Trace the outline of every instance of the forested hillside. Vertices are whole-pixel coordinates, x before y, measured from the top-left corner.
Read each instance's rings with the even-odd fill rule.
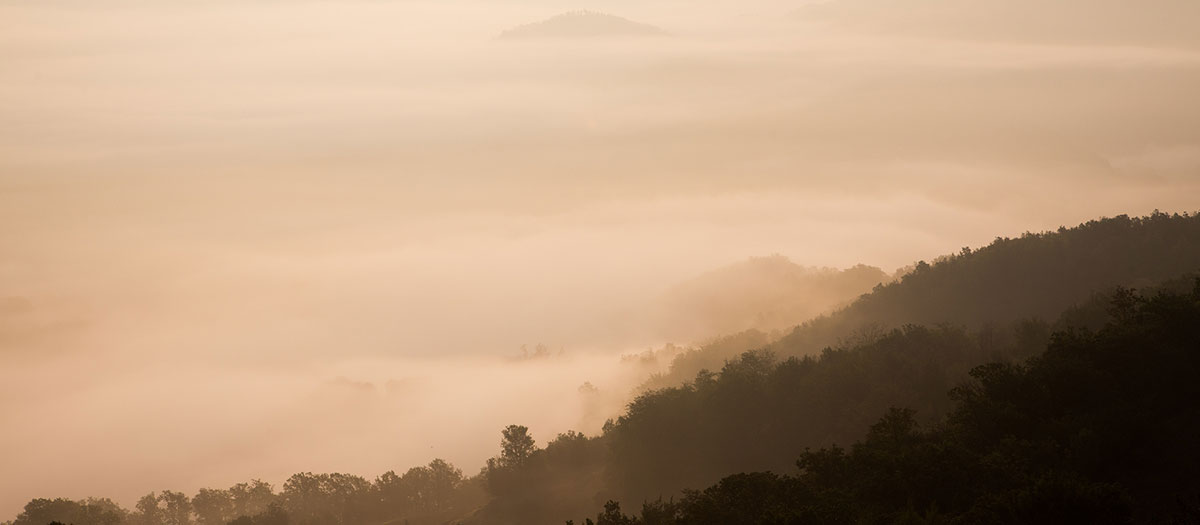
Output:
[[[970,378],[969,370],[986,362],[1016,363],[1044,351],[1053,331],[1064,335],[1102,325],[1111,318],[1109,304],[1123,293],[1120,289],[1095,296],[1051,323],[1029,319],[1004,327],[971,332],[959,327],[910,325],[895,329],[869,342],[823,351],[820,355],[780,359],[768,350],[751,350],[728,362],[718,373],[702,372],[686,384],[643,394],[600,437],[556,441],[515,467],[492,472],[505,476],[492,490],[493,500],[486,512],[501,522],[520,522],[522,517],[549,522],[553,514],[582,517],[576,510],[586,499],[637,502],[676,498],[689,489],[710,485],[729,473],[753,471],[789,472],[807,449],[851,444],[868,433],[872,423],[892,406],[915,411],[907,417],[917,423],[934,426],[955,408],[954,400],[945,393]],[[1191,289],[1193,276],[1166,282],[1162,290]]]
[[[693,341],[719,334],[732,334],[751,329],[769,333],[779,330],[790,330],[800,320],[808,319],[846,305],[876,285],[890,280],[890,276],[878,268],[860,264],[846,269],[803,267],[780,255],[756,257],[711,271],[673,286],[658,302],[657,324],[668,340]]]
[[[12,525],[44,525],[54,520],[77,525],[288,524],[309,525],[477,523],[484,524],[578,523],[595,515],[600,524],[941,522],[1018,523],[1088,515],[1092,522],[1164,522],[1200,511],[1194,437],[1200,434],[1200,412],[1195,411],[1200,344],[1200,217],[1158,214],[1143,218],[1116,217],[1050,233],[1027,235],[917,266],[897,282],[881,286],[838,313],[806,323],[772,343],[756,332],[728,336],[678,359],[672,373],[683,380],[642,393],[596,437],[567,431],[540,448],[524,425],[502,429],[497,455],[474,477],[443,461],[370,479],[344,474],[295,474],[279,490],[258,481],[188,495],[170,491],[149,494],[130,512],[107,500],[33,500]],[[646,503],[638,517],[623,515],[617,501],[631,511]]]
[[[901,403],[887,411],[849,450],[836,446],[797,454],[799,474],[738,473],[702,490],[689,490],[680,501],[658,500],[645,504],[640,517],[623,516],[617,503],[609,502],[597,518],[600,525],[827,523],[1195,523],[1200,517],[1200,484],[1195,475],[1200,458],[1194,439],[1200,434],[1200,415],[1195,404],[1200,388],[1200,278],[1189,293],[1160,293],[1146,298],[1124,289],[1111,299],[1111,319],[1100,331],[1070,330],[1055,333],[1046,351],[1022,364],[995,362],[971,370],[972,380],[948,392],[956,405],[949,416],[931,425],[919,425],[915,411]]]
[[[835,313],[804,322],[766,347],[781,357],[812,355],[827,347],[871,339],[889,330],[909,324],[962,326],[974,330],[1005,326],[1023,319],[1054,319],[1071,306],[1085,302],[1092,293],[1116,286],[1142,287],[1200,269],[1200,216],[1156,213],[1146,217],[1132,218],[1125,216],[1090,221],[1079,226],[1013,238],[997,237],[991,245],[975,250],[963,248],[961,252],[937,258],[931,264],[921,260],[898,280],[878,286],[875,290]],[[703,368],[712,370],[749,347],[730,352],[726,346],[700,349],[677,357],[669,373],[650,382],[653,387],[672,386],[691,379]]]

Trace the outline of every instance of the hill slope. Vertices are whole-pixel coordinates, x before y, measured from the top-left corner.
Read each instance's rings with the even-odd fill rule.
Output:
[[[413,523],[555,523],[593,513],[607,500],[650,501],[662,495],[666,503],[651,504],[644,523],[707,523],[756,523],[804,518],[817,522],[891,522],[945,511],[973,524],[1008,515],[1014,523],[1047,510],[1076,509],[1106,518],[1162,522],[1157,511],[1196,495],[1194,434],[1200,426],[1195,409],[1200,292],[1200,216],[1155,214],[1144,218],[1115,217],[1053,232],[998,240],[986,248],[919,264],[899,282],[880,286],[840,312],[802,325],[771,345],[752,335],[728,338],[697,353],[716,357],[750,345],[761,347],[728,360],[718,373],[694,373],[686,383],[642,394],[597,437],[566,431],[540,449],[524,425],[504,428],[499,454],[474,478],[440,460],[371,481],[354,475],[298,473],[277,492],[260,481],[200,492],[193,499],[175,491],[147,495],[131,513],[106,500],[33,499],[14,524],[39,525],[56,520],[84,525],[163,524],[153,518],[175,508],[220,516],[204,522],[250,524],[303,523],[384,523],[398,519]],[[1145,299],[1115,286],[1159,283],[1168,292]],[[792,470],[797,457],[805,464],[799,477],[735,472]],[[838,447],[810,453],[807,448],[850,443],[861,440],[849,453]],[[602,523],[628,523],[612,505]],[[975,366],[976,381],[955,389]],[[878,333],[864,337],[861,326],[874,326]],[[1045,351],[1026,365],[1013,364]],[[681,507],[669,499],[684,493]],[[701,493],[685,490],[715,484]]]
[[[869,291],[876,285],[889,280],[889,276],[878,268],[862,265],[843,270],[800,266],[780,255],[756,257],[711,271],[673,286],[661,299],[657,307],[659,320],[656,325],[661,326],[667,339],[675,341],[689,341],[752,329],[768,332],[793,327],[797,319],[807,319],[841,306]]]
[[[989,325],[1002,327],[1025,318],[1055,319],[1071,306],[1085,302],[1093,293],[1117,286],[1142,287],[1200,269],[1200,215],[1158,213],[1137,219],[1124,216],[1091,221],[1072,228],[1037,234],[1027,233],[1017,238],[998,238],[989,246],[939,258],[932,265],[922,261],[899,280],[882,285],[837,312],[805,322],[767,347],[781,356],[804,356],[850,341],[868,341],[878,334],[906,324],[953,324],[975,329]],[[654,385],[667,386],[691,379],[701,368],[737,355],[726,348],[715,349],[702,348],[678,357],[667,376],[656,378]]]
[[[1128,291],[1116,294],[1109,306],[1113,318],[1098,331],[1065,331],[1055,335],[1045,352],[1023,364],[991,363],[972,370],[973,380],[949,391],[957,406],[941,424],[922,429],[908,408],[890,408],[851,449],[834,448],[797,453],[799,474],[782,477],[768,472],[732,474],[706,490],[687,492],[681,502],[659,500],[645,506],[641,521],[625,521],[614,503],[606,505],[601,522],[664,525],[701,523],[1193,523],[1200,514],[1200,486],[1194,472],[1200,453],[1194,441],[1200,426],[1194,401],[1199,395],[1200,353],[1200,280],[1195,280],[1191,292],[1165,292],[1143,297]]]

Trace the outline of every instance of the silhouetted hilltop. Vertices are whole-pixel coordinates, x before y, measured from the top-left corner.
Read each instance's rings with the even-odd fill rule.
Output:
[[[277,489],[258,480],[188,495],[170,490],[146,495],[129,511],[108,500],[34,499],[12,525],[42,525],[54,520],[81,525],[165,525],[188,522],[262,525],[305,524],[461,523],[476,524],[558,523],[594,514],[603,501],[647,502],[640,522],[625,518],[615,503],[606,504],[597,524],[770,523],[878,523],[946,521],[968,523],[1050,522],[1159,523],[1200,513],[1195,470],[1200,414],[1194,408],[1200,371],[1200,216],[1155,214],[1143,218],[1115,217],[1053,232],[998,239],[987,247],[920,263],[898,281],[882,285],[835,314],[806,323],[773,344],[754,331],[724,338],[679,358],[674,373],[698,364],[705,369],[678,383],[641,394],[596,437],[567,430],[541,447],[526,426],[513,424],[501,430],[498,454],[474,477],[442,460],[368,480],[357,475],[296,473]],[[696,359],[731,355],[717,370]],[[777,260],[764,263],[771,268],[788,268]]]
[[[921,409],[898,399],[889,409],[876,411],[878,419],[852,447],[796,450],[794,467],[746,473],[748,461],[790,444],[778,436],[793,428],[786,423],[814,423],[809,417],[790,415],[786,385],[822,367],[810,360],[785,362],[772,369],[750,354],[716,381],[699,384],[682,396],[660,396],[648,417],[660,426],[672,411],[693,409],[697,399],[706,409],[687,416],[701,421],[719,416],[731,423],[759,423],[716,428],[717,432],[734,435],[719,441],[693,427],[674,427],[660,435],[690,436],[711,446],[682,452],[652,434],[638,437],[660,440],[655,456],[641,456],[623,484],[640,486],[625,501],[645,501],[639,520],[623,516],[618,502],[608,501],[597,522],[666,525],[711,523],[1195,523],[1200,513],[1200,484],[1194,474],[1200,451],[1195,442],[1200,420],[1194,401],[1200,394],[1200,353],[1200,280],[1193,279],[1189,291],[1162,290],[1149,296],[1119,289],[1108,302],[1109,319],[1097,330],[1064,330],[1051,337],[1042,352],[1022,363],[994,362],[973,368],[970,379],[942,396],[955,407],[932,425],[920,425]],[[655,497],[663,482],[676,481],[695,466],[734,456],[740,460],[725,467],[731,474],[703,490],[684,490],[682,498]],[[766,414],[746,416],[726,410],[729,395],[742,396],[741,407]],[[844,397],[853,389],[825,389],[813,393]],[[646,483],[645,473],[658,477],[659,485]],[[749,402],[755,399],[769,402],[765,409]],[[633,406],[630,414],[651,408]],[[643,431],[657,429],[643,422]]]
[[[1134,218],[1123,216],[1091,221],[1073,228],[1009,238],[998,237],[991,245],[977,250],[964,248],[961,252],[935,259],[933,265],[921,260],[900,279],[877,287],[842,310],[804,322],[768,347],[781,356],[801,356],[820,352],[823,348],[853,341],[869,341],[877,334],[908,324],[953,324],[975,329],[987,325],[1005,325],[1026,318],[1054,319],[1071,306],[1084,302],[1094,293],[1118,286],[1144,287],[1200,268],[1200,215],[1156,213],[1148,217]],[[700,370],[689,363],[718,363],[737,354],[715,355],[711,349],[702,348],[692,352],[710,352],[708,356],[681,354],[669,375],[653,382],[660,387],[691,379]]]
[[[520,465],[488,471],[488,489],[493,498],[479,523],[545,522],[588,515],[607,499],[631,502],[697,498],[689,489],[708,486],[731,474],[750,471],[793,472],[796,458],[805,458],[810,448],[846,445],[871,434],[871,424],[892,407],[902,408],[906,425],[936,427],[959,406],[958,397],[946,395],[971,377],[970,370],[990,362],[1005,369],[1073,338],[1085,339],[1098,328],[1130,320],[1130,312],[1149,298],[1170,297],[1158,303],[1172,311],[1166,317],[1173,327],[1160,335],[1171,338],[1181,325],[1200,325],[1171,306],[1186,297],[1200,300],[1200,285],[1194,273],[1170,280],[1140,295],[1120,287],[1091,297],[1054,323],[1028,319],[1005,326],[991,326],[973,330],[952,326],[907,326],[888,331],[873,339],[823,351],[819,356],[780,358],[769,350],[751,350],[727,361],[717,372],[702,372],[686,383],[641,394],[599,437],[563,437],[532,453]],[[775,523],[771,519],[734,519],[646,520],[650,523]],[[1070,375],[1057,381],[1051,396],[1061,401],[1093,403],[1070,395]],[[834,499],[815,498],[788,502],[798,508],[844,505],[846,500],[836,494]],[[882,508],[858,509],[868,513],[903,511],[905,500],[863,501]],[[1000,492],[1037,484],[1037,479],[1008,478]],[[1090,399],[1107,375],[1085,375]],[[818,523],[894,522],[890,520],[811,519]],[[1192,374],[1193,360],[1174,377],[1175,387]],[[1114,406],[1111,395],[1096,396],[1093,409]],[[752,486],[739,496],[736,489],[726,497],[767,497]],[[953,470],[957,464],[930,460],[928,466]],[[838,488],[854,490],[857,476],[839,482]],[[885,476],[889,473],[868,468],[863,476]],[[1039,462],[1047,459],[1022,455],[1019,461]],[[1148,506],[1152,495],[1145,495],[1138,505]],[[1183,414],[1195,425],[1195,412]],[[1106,437],[1121,426],[1105,429]],[[1170,498],[1169,487],[1158,492]],[[986,483],[972,490],[987,491]],[[1173,353],[1172,358],[1195,354]],[[1085,448],[1096,443],[1079,441]],[[1126,436],[1138,431],[1125,428]]]
[[[499,38],[504,39],[547,38],[586,38],[624,36],[659,36],[667,34],[661,29],[651,25],[636,22],[614,15],[588,11],[573,11],[554,16],[543,21],[522,25],[503,32]]]

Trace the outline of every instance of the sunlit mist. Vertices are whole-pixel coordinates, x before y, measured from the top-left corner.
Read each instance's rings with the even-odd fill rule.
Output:
[[[259,478],[277,485],[296,472],[346,472],[370,478],[443,458],[473,476],[498,453],[502,427],[526,424],[539,447],[568,429],[594,436],[682,352],[746,330],[764,344],[905,274],[915,263],[1026,232],[1048,231],[1106,216],[1194,211],[1200,203],[1200,43],[1195,2],[1158,0],[1137,15],[1124,2],[932,1],[915,10],[882,0],[629,1],[556,3],[543,0],[272,0],[268,1],[0,0],[0,481],[0,519],[11,519],[31,498],[106,496],[129,508],[145,493],[170,488],[188,493]]]

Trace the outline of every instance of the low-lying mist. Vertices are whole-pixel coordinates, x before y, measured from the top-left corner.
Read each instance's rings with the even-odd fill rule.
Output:
[[[594,434],[624,400],[627,392],[653,369],[644,361],[621,361],[605,355],[573,355],[554,352],[544,356],[508,359],[470,356],[430,359],[401,357],[348,358],[334,362],[239,366],[179,361],[128,362],[88,357],[6,366],[0,378],[5,399],[21,402],[5,404],[6,429],[0,443],[6,454],[1,492],[15,497],[51,492],[80,497],[100,491],[127,502],[156,486],[191,492],[209,486],[225,487],[254,477],[277,484],[298,470],[351,472],[369,477],[442,458],[468,469],[477,468],[498,449],[498,429],[517,420],[529,425],[541,444],[569,428]]]
[[[999,232],[1040,231],[1104,215],[1193,209],[1200,194],[1200,52],[1185,39],[1140,38],[1138,34],[1052,39],[1009,30],[971,39],[892,12],[896,27],[862,23],[857,10],[892,13],[865,1],[840,12],[835,0],[806,15],[805,2],[625,2],[567,6],[548,2],[296,1],[0,1],[0,359],[0,518],[34,497],[112,496],[125,504],[154,489],[193,490],[257,478],[277,483],[295,471],[345,471],[369,477],[443,458],[473,474],[496,451],[502,426],[527,424],[541,443],[569,429],[595,433],[668,358],[620,358],[747,329],[780,330],[851,300],[899,267],[990,241]],[[504,31],[582,8],[661,29],[663,34],[498,39]],[[822,281],[861,263],[873,267],[846,287]],[[778,265],[745,272],[747,257],[771,255]]]

